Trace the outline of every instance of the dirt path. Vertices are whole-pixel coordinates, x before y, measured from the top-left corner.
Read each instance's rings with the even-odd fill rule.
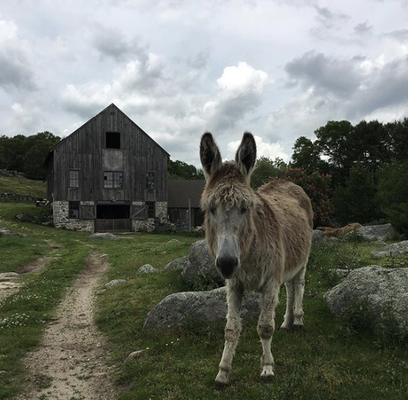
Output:
[[[24,393],[16,398],[20,400],[48,399],[57,400],[115,400],[115,393],[110,378],[112,371],[104,364],[107,358],[105,340],[94,324],[93,302],[95,289],[101,277],[109,267],[106,255],[99,255],[91,254],[87,260],[87,268],[80,274],[56,311],[57,320],[46,329],[42,342],[36,351],[30,354],[26,360],[31,372],[30,378]]]

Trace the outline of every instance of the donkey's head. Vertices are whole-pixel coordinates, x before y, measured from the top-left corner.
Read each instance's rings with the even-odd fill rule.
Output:
[[[209,252],[215,260],[215,265],[225,279],[229,279],[233,277],[240,266],[240,262],[248,253],[254,229],[253,230],[252,214],[254,206],[254,193],[249,184],[251,175],[256,161],[256,145],[253,135],[246,132],[236,153],[235,161],[222,163],[220,152],[213,138],[211,133],[205,133],[202,137],[200,147],[200,156],[206,181],[206,186],[201,199],[201,206],[205,214],[206,236]]]

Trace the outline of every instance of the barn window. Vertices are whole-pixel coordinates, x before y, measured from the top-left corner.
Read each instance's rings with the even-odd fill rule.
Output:
[[[77,170],[70,170],[69,183],[69,187],[74,188],[80,187],[79,186],[79,171]]]
[[[146,188],[149,189],[154,189],[155,185],[155,176],[154,172],[147,172],[146,175]]]
[[[68,217],[71,219],[79,219],[79,208],[80,202],[78,201],[70,201],[69,204],[69,212]]]
[[[121,147],[120,133],[118,132],[106,132],[106,148],[109,149],[120,149]]]
[[[104,188],[122,188],[123,186],[123,172],[121,171],[105,171],[104,174]]]
[[[147,212],[147,218],[155,218],[155,202],[146,202]]]

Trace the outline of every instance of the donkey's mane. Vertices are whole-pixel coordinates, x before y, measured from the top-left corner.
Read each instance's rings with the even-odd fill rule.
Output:
[[[224,163],[218,171],[217,170],[206,185],[202,198],[202,206],[207,205],[217,206],[222,203],[226,205],[229,208],[244,206],[250,208],[253,203],[254,193],[247,183],[241,172],[234,161],[230,161]]]

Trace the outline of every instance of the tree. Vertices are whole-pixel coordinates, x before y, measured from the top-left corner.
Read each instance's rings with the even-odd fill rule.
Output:
[[[284,177],[286,172],[287,166],[285,162],[281,159],[276,157],[274,161],[269,158],[263,156],[258,159],[256,163],[254,171],[251,177],[251,186],[255,189],[270,181],[273,178],[280,178]]]
[[[299,168],[305,171],[310,174],[314,172],[327,173],[329,172],[329,166],[326,161],[321,158],[321,154],[319,146],[318,146],[309,139],[301,135],[296,141],[293,148],[293,152],[291,166],[294,168]]]
[[[203,173],[201,169],[197,169],[194,165],[190,165],[184,162],[177,160],[175,161],[169,160],[168,167],[168,175],[169,179],[184,180],[197,180],[204,179]]]
[[[343,225],[353,222],[358,222],[362,224],[370,222],[378,218],[379,216],[378,208],[375,200],[377,189],[373,174],[370,169],[359,162],[351,168],[349,177],[344,186],[338,186],[335,191],[333,200],[336,213],[336,219]]]
[[[23,135],[17,135],[11,138],[3,136],[0,139],[0,168],[18,171],[24,173],[28,178],[41,180],[45,179],[45,170],[44,163],[46,156],[51,148],[55,146],[61,139],[49,132],[42,132],[27,137]]]
[[[377,199],[381,209],[385,214],[393,226],[403,232],[408,234],[408,158],[403,162],[399,162],[395,158],[391,163],[385,166],[378,174],[378,190]]]
[[[333,225],[333,219],[334,209],[331,200],[331,176],[327,174],[322,174],[318,172],[314,172],[310,174],[303,170],[298,168],[292,168],[287,170],[286,179],[291,181],[301,186],[309,197],[311,201],[314,214],[314,226],[329,226]]]

